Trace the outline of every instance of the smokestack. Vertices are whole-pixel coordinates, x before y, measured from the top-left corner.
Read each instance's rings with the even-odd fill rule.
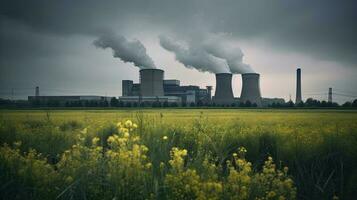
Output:
[[[242,74],[242,89],[240,98],[240,102],[246,103],[248,101],[253,104],[255,103],[259,108],[262,104],[261,102],[260,81],[260,75],[256,73],[244,73],[246,74]]]
[[[328,95],[328,103],[332,103],[332,88],[329,88]]]
[[[295,104],[298,104],[302,102],[301,89],[301,70],[299,67],[297,70],[297,78],[296,93],[296,99]]]
[[[232,88],[232,74],[228,73],[220,73],[216,74],[216,87],[214,99],[214,102],[219,105],[230,105],[234,102],[234,98]]]
[[[37,97],[40,96],[39,87],[40,86],[36,86],[35,93],[36,98]]]
[[[163,81],[164,71],[159,69],[143,69],[141,70],[140,71],[140,88],[141,96],[164,96],[163,83]]]
[[[208,98],[210,102],[212,97],[211,90],[212,92],[212,86],[206,86]]]

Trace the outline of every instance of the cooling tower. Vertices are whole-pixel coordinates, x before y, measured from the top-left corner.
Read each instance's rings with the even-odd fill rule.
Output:
[[[256,105],[260,107],[262,105],[261,102],[261,96],[259,79],[260,75],[256,73],[244,73],[246,74],[242,74],[242,89],[240,98],[240,102],[246,103],[248,101],[253,104],[255,103]]]
[[[216,75],[216,89],[215,91],[214,102],[219,105],[231,105],[233,102],[234,104],[234,98],[232,88],[232,74],[228,73],[219,73],[217,74]]]
[[[296,93],[296,99],[295,103],[298,104],[302,102],[301,87],[301,70],[299,67],[297,70],[297,78]]]
[[[141,70],[140,71],[140,92],[142,96],[164,96],[163,83],[163,77],[164,71],[159,69],[143,69]]]

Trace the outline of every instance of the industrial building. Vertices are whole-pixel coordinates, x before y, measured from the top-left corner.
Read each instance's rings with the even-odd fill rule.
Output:
[[[179,80],[172,79],[168,80],[164,80],[164,71],[159,69],[141,69],[140,72],[140,83],[135,83],[131,80],[122,80],[122,95],[119,99],[119,101],[126,102],[159,102],[163,103],[164,102],[182,104],[180,103],[191,104],[196,104],[200,102],[203,103],[210,103],[211,99],[211,93],[212,87],[208,86],[204,89],[199,88],[199,86],[190,85],[186,86],[181,86]]]
[[[50,105],[63,106],[67,106],[71,104],[75,104],[78,106],[84,106],[94,104],[96,105],[105,103],[109,105],[112,97],[101,96],[87,95],[66,96],[39,96],[38,87],[36,87],[36,95],[34,96],[28,96],[28,101],[35,104],[42,105]]]

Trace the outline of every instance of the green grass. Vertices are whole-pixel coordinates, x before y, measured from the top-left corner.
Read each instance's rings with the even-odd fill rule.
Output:
[[[78,144],[78,137],[83,129],[87,128],[88,132],[84,138],[84,145],[91,149],[91,141],[93,137],[98,137],[103,148],[108,148],[107,139],[112,135],[117,133],[115,123],[131,119],[139,126],[135,133],[141,137],[141,144],[148,147],[148,158],[154,166],[150,176],[154,175],[158,185],[165,185],[164,178],[160,174],[170,173],[170,166],[164,172],[158,167],[162,161],[169,166],[168,162],[171,158],[169,152],[172,147],[187,149],[188,155],[185,159],[185,168],[194,169],[203,177],[206,172],[202,170],[204,161],[207,157],[217,168],[224,167],[217,173],[220,178],[214,181],[224,181],[227,176],[226,161],[232,159],[232,155],[242,146],[248,150],[245,158],[252,163],[252,169],[258,173],[262,168],[268,156],[272,156],[278,168],[289,166],[289,174],[292,178],[297,188],[297,199],[331,199],[335,195],[343,199],[353,199],[357,194],[357,111],[341,110],[318,110],[222,109],[128,109],[124,110],[0,110],[0,144],[7,144],[13,149],[19,148],[20,155],[25,156],[33,149],[41,154],[38,159],[47,159],[47,163],[61,176],[66,173],[56,169],[63,159],[66,150],[71,149],[74,144]],[[3,183],[1,194],[8,198],[12,193],[23,194],[31,194],[35,197],[44,197],[38,194],[34,196],[32,190],[28,191],[22,188],[28,188],[28,181],[18,181],[20,174],[10,171],[4,159],[1,169],[9,171],[0,177]],[[76,188],[57,179],[59,191],[52,191],[55,197],[62,193],[61,198],[73,193],[72,197],[81,198],[81,191],[92,195],[93,199],[102,199],[101,183],[93,186],[77,184]],[[146,194],[153,193],[159,197],[166,198],[164,189],[155,190],[149,186]],[[167,142],[163,143],[163,136],[168,136]],[[18,141],[23,143],[19,146],[13,144]],[[32,187],[41,187],[31,182]],[[219,197],[229,198],[223,194]]]

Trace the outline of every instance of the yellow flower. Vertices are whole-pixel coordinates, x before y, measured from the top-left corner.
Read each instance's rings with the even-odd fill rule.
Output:
[[[148,169],[150,169],[152,166],[152,164],[150,163],[148,163],[144,166]]]
[[[166,140],[169,138],[167,136],[162,136],[164,137],[161,139]]]
[[[124,136],[125,138],[129,138],[130,134],[128,132],[124,132]]]
[[[121,127],[122,125],[121,121],[120,123],[119,121],[117,124],[117,127]]]
[[[100,139],[98,137],[94,137],[92,140],[92,144],[94,145],[98,144],[97,143]]]
[[[108,136],[107,142],[110,143],[114,142],[115,140],[116,139],[112,136],[110,136],[109,138]]]
[[[121,128],[120,127],[119,132],[124,133],[130,131],[126,128]]]
[[[277,194],[273,191],[270,191],[267,196],[269,198],[275,197],[276,195]]]
[[[87,128],[85,128],[81,131],[80,131],[82,134],[86,134],[87,132]]]
[[[68,183],[71,183],[73,180],[74,179],[70,176],[68,176],[65,181]]]
[[[286,174],[288,171],[288,167],[284,167],[283,170]]]
[[[133,124],[131,120],[128,120],[125,122],[125,126],[128,128],[130,128]]]
[[[133,123],[132,127],[135,129],[138,128],[138,125],[134,123]]]
[[[185,149],[182,150],[182,155],[185,156],[187,155],[187,150]]]

